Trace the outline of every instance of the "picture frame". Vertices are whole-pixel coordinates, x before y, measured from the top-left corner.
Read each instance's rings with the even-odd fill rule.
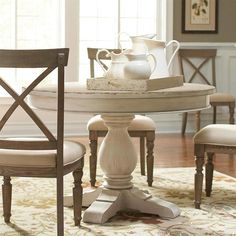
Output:
[[[218,0],[182,0],[182,33],[217,33],[218,31]]]

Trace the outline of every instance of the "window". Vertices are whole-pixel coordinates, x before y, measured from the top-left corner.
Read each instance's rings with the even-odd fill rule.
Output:
[[[3,49],[22,49],[43,48],[60,47],[63,43],[61,35],[61,26],[60,13],[61,1],[55,0],[0,0],[0,48]],[[9,83],[14,84],[16,80],[24,84],[26,76],[31,73],[31,71],[2,69],[0,75],[8,81]]]
[[[125,32],[129,35],[138,35],[150,33],[155,33],[160,35],[159,30],[160,26],[162,23],[158,17],[161,16],[161,10],[162,0],[95,0],[80,0],[79,13],[80,18],[79,25],[79,78],[80,82],[85,83],[87,78],[89,78],[89,64],[87,56],[87,47],[115,48],[118,47],[118,32]],[[122,46],[126,48],[132,46],[128,36],[122,35]],[[96,71],[102,75],[102,70],[97,65]]]
[[[87,56],[87,47],[108,47],[113,48],[118,47],[118,32],[125,32],[131,35],[137,35],[151,33],[156,33],[161,40],[164,30],[163,23],[165,23],[163,8],[167,5],[166,0],[67,0],[0,0],[0,48],[7,48],[18,49],[68,47],[70,48],[69,62],[66,79],[69,81],[78,81],[85,83],[86,79],[90,77],[89,72],[89,62]],[[10,77],[13,84],[17,81],[23,83],[30,71],[26,72],[5,70],[0,72],[0,76]],[[122,47],[130,47],[131,43],[128,36],[122,35]],[[100,73],[103,73],[99,66],[95,69]]]

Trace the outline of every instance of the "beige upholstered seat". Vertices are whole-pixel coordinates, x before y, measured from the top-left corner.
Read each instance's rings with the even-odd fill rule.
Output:
[[[72,172],[74,177],[73,200],[74,225],[79,225],[81,220],[82,198],[82,190],[81,181],[84,162],[85,148],[81,143],[69,141],[64,141],[64,69],[68,61],[69,49],[65,48],[61,49],[29,50],[0,50],[0,68],[25,68],[35,70],[32,74],[32,78],[27,79],[28,84],[21,93],[17,93],[9,85],[9,81],[0,74],[0,85],[12,98],[13,102],[6,111],[6,113],[0,119],[0,133],[5,126],[10,117],[19,106],[32,119],[33,123],[42,133],[42,138],[33,138],[31,134],[25,133],[21,139],[18,133],[12,134],[10,138],[6,138],[0,137],[0,175],[3,176],[2,194],[3,200],[3,216],[6,223],[10,223],[11,213],[12,187],[11,180],[11,176],[20,177],[31,177],[56,178],[57,194],[57,231],[54,235],[63,236],[64,233],[63,176]],[[51,73],[56,69],[57,73],[53,76],[57,90],[57,105],[54,106],[56,114],[55,119],[55,133],[52,133],[40,116],[40,119],[34,110],[27,104],[26,99],[30,92]],[[47,234],[46,228],[44,234]]]
[[[6,166],[26,168],[35,167],[35,168],[40,167],[50,167],[56,167],[56,158],[57,158],[55,150],[20,150],[4,149],[0,149],[0,165]],[[68,141],[64,141],[64,149],[63,162],[65,166],[71,164],[76,161],[77,161],[82,158],[85,152],[85,147],[79,143],[77,142]],[[41,139],[37,139],[38,142]],[[29,140],[27,141],[31,140],[33,139],[27,139]]]
[[[216,84],[216,80],[215,61],[217,50],[215,49],[180,49],[179,52],[180,68],[186,82],[192,83],[193,82],[197,83],[199,82],[215,86],[217,88]],[[217,123],[216,122],[217,110],[217,106],[227,106],[229,109],[229,123],[234,124],[235,97],[229,94],[225,93],[218,93],[210,95],[210,103],[213,108],[213,124]],[[186,129],[187,121],[187,117],[188,113],[183,113],[182,130],[182,134],[184,134]],[[200,110],[196,114],[196,130],[198,131],[200,128]],[[207,71],[208,73],[204,72]]]
[[[236,127],[235,125],[227,124],[211,124],[213,125],[209,125],[201,129],[194,137],[194,143],[197,144],[206,144],[213,145],[232,146],[236,146],[236,140],[235,142],[236,132]]]
[[[210,102],[213,103],[217,102],[218,103],[223,102],[221,101],[228,102],[235,102],[235,97],[229,94],[221,93],[215,93],[211,95],[210,98]]]
[[[137,131],[149,130],[151,131],[155,130],[156,125],[155,124],[153,120],[152,120],[148,117],[140,115],[136,115],[134,120],[132,122],[128,129],[128,130]],[[100,115],[96,115],[90,119],[87,125],[88,130],[107,130],[107,127],[105,126],[103,121]]]
[[[205,127],[196,133],[193,139],[194,143],[194,152],[196,163],[195,186],[195,208],[200,208],[203,180],[203,176],[202,172],[203,166],[205,162],[205,153],[206,155],[205,173],[206,185],[205,189],[206,193],[206,197],[211,195],[212,187],[213,174],[214,168],[213,158],[216,152],[217,153],[232,154],[236,154],[236,125],[228,124],[213,124]],[[228,157],[233,159],[233,156]],[[219,157],[215,156],[215,158],[221,158]]]
[[[130,126],[128,130],[131,137],[140,137],[140,160],[141,174],[145,176],[145,141],[146,139],[147,153],[146,157],[147,167],[147,181],[149,186],[152,186],[153,178],[153,164],[154,160],[153,151],[155,135],[155,124],[152,119],[146,116],[136,115]],[[87,127],[89,131],[90,147],[91,151],[90,160],[90,181],[92,186],[95,186],[96,178],[97,153],[97,143],[98,137],[105,137],[108,128],[104,125],[100,115],[96,115],[89,120]],[[90,61],[90,74],[91,78],[95,77],[95,65],[97,51],[100,49],[96,48],[88,48],[88,57]],[[103,64],[103,60],[111,60],[111,58],[106,56],[105,52],[98,55],[100,59]],[[108,49],[108,51],[113,51],[116,53],[120,53],[120,49]],[[104,63],[104,68],[107,65]]]

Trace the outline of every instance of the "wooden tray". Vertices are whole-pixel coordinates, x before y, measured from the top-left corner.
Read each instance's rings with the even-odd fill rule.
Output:
[[[111,91],[109,90],[116,91],[114,90],[121,91],[150,91],[162,89],[167,88],[182,86],[183,84],[183,76],[181,75],[172,75],[174,76],[145,80],[139,80],[117,79],[111,79],[111,80],[103,78],[103,77],[87,79],[87,89],[90,90],[104,90]]]

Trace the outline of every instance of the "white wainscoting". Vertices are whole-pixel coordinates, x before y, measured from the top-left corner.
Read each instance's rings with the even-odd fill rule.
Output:
[[[216,65],[217,71],[217,90],[220,92],[226,92],[236,96],[236,49],[235,44],[231,43],[182,43],[180,47],[187,48],[216,48],[218,49]],[[173,132],[180,133],[181,129],[181,121],[182,117],[181,113],[164,113],[162,114],[146,114],[149,116],[156,122],[157,128],[157,133],[166,133]],[[41,135],[40,131],[34,127],[30,119],[23,116],[24,111],[19,110],[14,118],[8,121],[8,129],[3,130],[3,135],[10,135],[16,132],[20,135],[26,131],[30,134],[35,135]],[[91,116],[86,114],[66,113],[65,116],[65,134],[74,136],[79,135],[88,135],[86,127],[87,121]],[[201,124],[204,126],[211,123],[212,117],[211,108],[206,110],[202,111],[201,120],[202,120]],[[48,120],[48,123],[53,131],[56,125],[51,121],[54,113],[50,111],[38,111],[41,117]],[[228,110],[224,108],[220,108],[218,111],[218,123],[228,123]],[[189,113],[189,120],[187,126],[187,132],[191,132],[195,131],[194,112]],[[9,101],[6,99],[1,99],[0,114],[1,115],[3,111],[9,107]],[[176,59],[173,71],[178,74],[178,62]]]
[[[236,43],[181,43],[181,48],[193,48],[197,49],[204,48],[217,48],[216,69],[216,77],[217,91],[220,92],[228,93],[232,95],[236,96]],[[217,123],[228,123],[229,115],[227,107],[219,107],[217,110]],[[201,119],[201,125],[204,126],[212,122],[212,109],[208,109],[203,111],[202,110]],[[189,120],[187,126],[187,132],[192,132],[195,128],[194,117],[195,113],[189,113]],[[173,69],[174,73],[179,73],[178,61],[176,57],[175,64]],[[180,116],[177,116],[175,122],[177,123]],[[159,125],[160,127],[161,122],[160,120]],[[165,119],[165,116],[162,117]]]

